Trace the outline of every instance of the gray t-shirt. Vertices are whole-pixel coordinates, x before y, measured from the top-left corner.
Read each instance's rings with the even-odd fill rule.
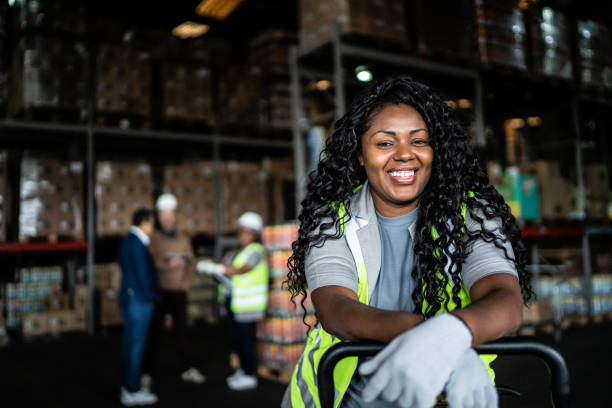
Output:
[[[369,302],[371,306],[386,310],[403,311],[413,312],[414,304],[412,297],[412,293],[415,286],[411,273],[415,263],[413,243],[409,228],[416,221],[418,210],[414,210],[410,213],[397,217],[389,218],[376,213],[381,240],[382,256],[382,264],[379,276]],[[393,407],[393,404],[382,401],[367,403],[361,398],[361,393],[366,384],[366,378],[360,376],[357,370],[353,377],[341,404],[341,408],[374,408]]]

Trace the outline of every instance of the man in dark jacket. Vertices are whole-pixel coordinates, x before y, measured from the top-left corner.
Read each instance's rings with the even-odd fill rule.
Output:
[[[158,398],[147,389],[141,387],[141,367],[154,305],[159,295],[159,286],[158,275],[154,262],[148,249],[149,240],[154,228],[154,215],[151,210],[141,209],[134,212],[132,225],[129,232],[123,241],[120,252],[120,263],[122,275],[119,297],[119,303],[124,322],[124,332],[122,342],[121,357],[123,369],[123,384],[120,396],[121,403],[125,406],[155,404]]]

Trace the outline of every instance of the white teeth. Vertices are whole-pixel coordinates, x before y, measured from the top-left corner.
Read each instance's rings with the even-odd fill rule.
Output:
[[[414,170],[410,170],[408,171],[394,171],[390,172],[390,174],[392,177],[396,177],[405,178],[414,176]]]

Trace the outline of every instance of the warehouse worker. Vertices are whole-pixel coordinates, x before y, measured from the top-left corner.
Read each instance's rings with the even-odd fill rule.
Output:
[[[372,359],[360,361],[355,356],[341,361],[334,371],[335,407],[406,407],[431,408],[442,391],[451,408],[498,406],[497,395],[487,365],[495,356],[477,356],[473,347],[514,332],[522,322],[522,306],[532,295],[519,228],[504,200],[489,182],[452,110],[427,87],[403,75],[382,80],[362,93],[338,122],[326,146],[316,173],[311,176],[300,216],[300,229],[289,264],[288,285],[293,295],[311,293],[318,320],[310,335],[282,402],[283,407],[320,407],[316,377],[319,362],[326,349],[341,341],[365,339],[390,343]]]
[[[234,374],[227,378],[228,387],[233,390],[243,390],[256,388],[258,384],[256,373],[256,321],[263,318],[267,307],[269,278],[266,254],[260,239],[263,223],[261,216],[253,212],[246,212],[240,216],[237,222],[240,250],[232,261],[231,266],[205,261],[198,263],[198,272],[214,274],[221,277],[222,282],[224,277],[231,277],[231,282],[227,283],[229,293],[226,297],[227,318],[228,330],[233,351],[238,355],[241,367]]]
[[[133,224],[122,243],[120,251],[121,282],[119,294],[119,303],[124,323],[124,330],[121,351],[121,358],[123,370],[123,376],[120,400],[124,406],[130,406],[152,404],[157,403],[157,396],[153,394],[146,388],[141,388],[141,374],[142,362],[154,306],[154,302],[159,298],[159,284],[157,272],[154,262],[148,249],[150,238],[154,228],[154,215],[151,210],[139,209],[133,215]]]
[[[174,195],[170,194],[163,194],[158,197],[156,204],[158,227],[153,233],[151,240],[150,250],[158,270],[161,289],[160,299],[155,308],[150,339],[150,346],[147,351],[145,364],[147,375],[143,376],[143,385],[150,387],[152,382],[151,378],[159,375],[160,339],[163,335],[166,315],[171,315],[175,341],[175,346],[179,361],[179,366],[182,380],[199,384],[204,383],[206,378],[193,364],[187,337],[187,311],[188,295],[195,272],[195,260],[191,243],[188,237],[177,232],[176,210],[178,203]]]

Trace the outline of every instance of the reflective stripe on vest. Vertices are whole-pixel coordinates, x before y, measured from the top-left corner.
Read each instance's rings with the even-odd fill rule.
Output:
[[[257,252],[260,256],[260,260],[258,264],[247,273],[232,276],[232,288],[231,309],[234,314],[240,314],[258,312],[264,312],[267,306],[268,296],[268,267],[264,248],[262,244],[256,242],[248,245],[236,256],[232,264],[236,268],[240,268],[244,266],[250,255]]]
[[[326,332],[318,322],[316,327],[310,332],[303,352],[293,372],[290,385],[290,399],[292,408],[321,408],[318,392],[317,376],[320,357],[332,346],[342,341]],[[341,204],[338,209],[341,231],[346,239],[358,269],[358,298],[361,303],[369,304],[368,293],[368,281],[365,263],[356,232],[361,227],[353,216],[347,223],[345,207]],[[349,357],[340,361],[334,369],[333,375],[334,381],[334,408],[338,408],[354,374],[358,363],[358,357]],[[446,287],[445,299],[449,298],[447,309],[444,304],[437,314],[453,310],[457,306],[452,299],[452,281]],[[466,286],[462,284],[459,296],[463,307],[471,302]],[[494,355],[480,355],[487,368],[494,382],[494,373],[489,364],[497,357]],[[465,219],[467,206],[463,204],[461,210],[462,215]],[[432,227],[432,235],[435,241],[438,236],[436,230]],[[425,303],[422,310],[427,309]]]

